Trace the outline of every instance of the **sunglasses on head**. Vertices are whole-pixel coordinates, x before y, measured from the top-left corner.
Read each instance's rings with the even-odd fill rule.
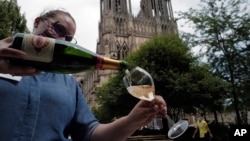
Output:
[[[49,27],[52,29],[55,35],[55,36],[60,37],[65,37],[65,40],[68,41],[72,41],[73,37],[74,36],[68,35],[67,36],[67,31],[65,27],[61,24],[60,25],[59,21],[54,22],[50,21],[52,23],[51,26],[49,26],[47,22],[48,27]],[[42,19],[45,20],[49,20],[47,19]]]

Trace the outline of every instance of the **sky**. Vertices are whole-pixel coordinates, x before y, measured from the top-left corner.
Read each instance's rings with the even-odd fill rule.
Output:
[[[100,19],[100,0],[16,0],[21,9],[21,13],[24,14],[27,20],[27,26],[31,32],[32,31],[33,23],[34,19],[38,16],[45,10],[54,9],[63,9],[69,12],[75,18],[77,26],[77,30],[75,36],[77,40],[77,44],[93,52],[96,52],[96,46],[98,39],[98,26]],[[175,18],[177,17],[176,12],[181,11],[183,12],[187,10],[192,7],[197,7],[200,0],[172,0],[172,6]],[[132,11],[135,16],[138,12],[140,0],[131,0]],[[182,25],[178,23],[178,29],[183,31],[188,30],[188,27],[183,27],[179,25]]]

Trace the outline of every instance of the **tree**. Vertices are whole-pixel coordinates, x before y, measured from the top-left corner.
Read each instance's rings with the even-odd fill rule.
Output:
[[[100,88],[97,89],[96,94],[97,101],[100,106],[97,107],[92,109],[96,117],[102,122],[110,122],[113,118],[117,118],[126,115],[134,106],[138,100],[129,95],[122,81],[122,78],[124,74],[123,71],[119,71],[117,75],[109,79],[109,81]]]
[[[192,43],[206,48],[206,55],[208,62],[211,66],[211,70],[215,75],[220,77],[226,81],[230,83],[230,96],[233,101],[237,120],[239,125],[241,122],[241,118],[239,110],[239,102],[245,102],[240,98],[247,95],[247,91],[241,88],[245,86],[248,78],[249,81],[249,56],[248,56],[250,49],[250,21],[249,10],[246,5],[247,5],[246,1],[240,0],[201,0],[200,9],[191,9],[187,12],[180,13],[180,17],[187,20],[192,23],[195,30],[195,35],[192,36]]]
[[[26,25],[26,21],[25,16],[20,14],[20,8],[17,4],[12,1],[14,0],[0,0],[0,39],[7,38],[5,37],[11,36],[16,33],[19,32],[23,32],[27,30]]]
[[[211,88],[216,86],[207,82],[217,82],[217,79],[213,79],[213,76],[208,72],[208,68],[204,65],[199,64],[196,57],[193,57],[186,43],[181,40],[177,35],[166,35],[153,38],[144,44],[140,46],[139,50],[130,54],[126,59],[131,68],[138,66],[142,67],[151,74],[154,80],[157,95],[161,95],[168,103],[168,114],[176,121],[184,115],[184,112],[189,113],[193,112],[193,108],[202,105],[207,107],[216,101],[216,96],[219,101],[220,89],[222,86],[219,82],[213,84],[218,84],[215,88]],[[114,117],[122,116],[128,113],[138,101],[137,99],[129,95],[122,81],[122,77],[124,76],[124,70],[122,70],[106,84],[98,90],[96,94],[100,107],[94,110],[98,118],[104,121],[109,121]]]
[[[196,59],[192,57],[189,49],[186,45],[178,36],[174,35],[168,35],[160,37],[156,37],[142,45],[139,50],[135,53],[131,54],[128,58],[129,62],[133,62],[135,67],[137,65],[142,67],[149,72],[152,76],[154,80],[155,86],[155,91],[157,95],[161,95],[168,103],[168,113],[176,122],[183,113],[182,107],[188,102],[183,99],[188,100],[190,95],[184,90],[187,88],[193,89],[189,87],[190,85],[185,85],[187,81],[189,81],[190,76],[184,72],[190,71],[190,64]],[[178,97],[183,97],[179,99]],[[179,104],[183,104],[182,106]]]
[[[168,91],[167,86],[171,87],[172,81],[177,81],[174,77],[180,78],[177,73],[183,72],[189,69],[189,64],[193,59],[190,54],[187,54],[188,48],[184,46],[184,43],[175,35],[170,35],[162,37],[156,37],[142,45],[141,45],[139,50],[130,54],[126,59],[130,65],[130,69],[138,65],[148,71],[152,76],[155,82],[156,90],[156,94],[166,96],[165,92]],[[112,94],[116,97],[118,96],[112,93],[120,93],[122,97],[128,96],[129,98],[134,99],[134,98],[130,96],[126,90],[122,81],[122,77],[124,74],[124,72],[120,72],[117,77],[110,80],[115,82],[113,83],[109,83],[107,89],[106,85],[100,89],[97,93],[98,98],[102,105],[106,103],[103,103],[107,97],[111,97]],[[134,101],[130,104],[124,104],[127,105],[132,105],[130,108],[134,107],[133,106],[138,100]],[[118,91],[122,88],[118,88],[117,85],[125,89]],[[118,84],[119,79],[122,84]],[[110,104],[111,99],[108,99]],[[125,102],[132,101],[129,100]],[[111,110],[114,111],[114,108]],[[119,104],[118,102],[115,104]],[[103,93],[108,93],[106,94]]]

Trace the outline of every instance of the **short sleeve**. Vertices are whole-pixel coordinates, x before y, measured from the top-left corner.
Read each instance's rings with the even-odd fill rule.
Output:
[[[86,102],[85,97],[84,99],[83,93],[78,84],[76,87],[77,90],[76,93],[77,94],[76,99],[76,108],[74,116],[71,127],[72,130],[71,137],[73,141],[89,141],[92,134],[92,133],[96,127],[100,124],[96,118],[93,114]]]

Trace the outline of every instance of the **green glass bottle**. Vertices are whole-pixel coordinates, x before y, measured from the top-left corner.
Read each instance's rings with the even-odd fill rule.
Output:
[[[24,59],[20,59],[12,58],[10,59],[11,63],[35,67],[35,68],[39,70],[57,73],[75,73],[84,71],[97,69],[98,70],[117,70],[120,68],[126,68],[127,64],[125,61],[112,59],[105,57],[101,56],[86,49],[78,45],[69,42],[46,37],[29,34],[21,33],[17,33],[14,37],[11,47],[17,49],[21,50],[27,53],[28,57]]]

